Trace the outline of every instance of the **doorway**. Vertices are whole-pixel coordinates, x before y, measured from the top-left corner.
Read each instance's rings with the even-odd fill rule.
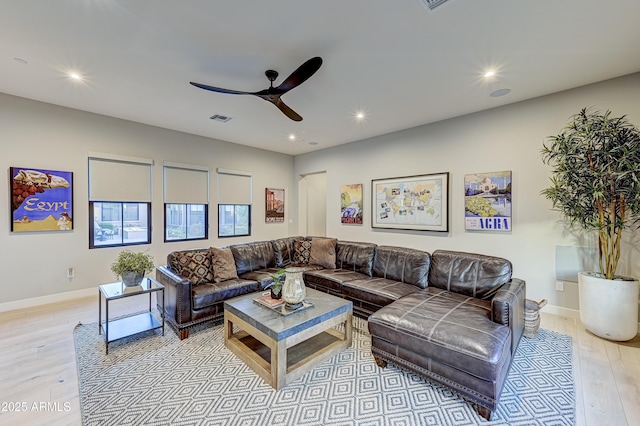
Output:
[[[298,185],[299,206],[298,217],[300,218],[299,223],[299,234],[305,236],[326,236],[326,172],[320,172],[301,176]]]

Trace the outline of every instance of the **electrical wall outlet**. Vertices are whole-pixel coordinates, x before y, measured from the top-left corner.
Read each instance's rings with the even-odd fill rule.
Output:
[[[71,267],[67,269],[67,278],[74,278],[75,274],[75,271],[73,267]]]
[[[564,285],[563,281],[556,281],[556,290],[559,291],[563,292],[564,290]]]

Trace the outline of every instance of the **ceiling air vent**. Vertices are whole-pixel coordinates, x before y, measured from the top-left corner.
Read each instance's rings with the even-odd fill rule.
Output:
[[[231,117],[226,116],[217,114],[214,115],[209,118],[212,119],[212,120],[225,123],[231,120]]]
[[[419,1],[428,13],[432,13],[435,9],[439,7],[445,3],[450,0],[419,0]]]

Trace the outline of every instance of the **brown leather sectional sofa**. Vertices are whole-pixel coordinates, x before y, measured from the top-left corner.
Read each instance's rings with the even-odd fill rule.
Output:
[[[222,320],[224,300],[243,294],[261,291],[272,283],[271,275],[284,266],[305,266],[305,284],[309,287],[351,300],[356,315],[367,319],[372,339],[372,354],[381,368],[388,362],[452,389],[475,405],[479,415],[489,420],[497,405],[501,391],[524,328],[525,281],[512,277],[512,265],[507,259],[470,253],[437,250],[432,253],[414,249],[322,238],[297,237],[232,245],[227,249],[232,253],[237,275],[223,280],[202,273],[197,279],[182,277],[179,264],[202,262],[201,272],[206,270],[206,257],[209,249],[184,250],[169,253],[166,265],[157,267],[156,278],[165,285],[165,320],[176,329],[182,339],[188,337],[188,329],[200,323]],[[307,246],[322,243],[325,249],[304,262],[298,253],[301,241],[307,241]],[[190,270],[199,269],[192,264]],[[215,267],[215,258],[210,263]]]

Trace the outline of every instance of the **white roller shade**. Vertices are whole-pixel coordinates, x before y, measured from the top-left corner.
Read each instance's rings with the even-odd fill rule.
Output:
[[[153,160],[114,156],[105,153],[103,157],[89,155],[89,197],[90,201],[151,202],[152,196],[152,168]]]
[[[165,163],[164,168],[164,199],[165,203],[187,204],[209,204],[209,171],[207,167],[192,166],[174,163]]]
[[[218,204],[252,204],[252,177],[250,172],[217,168],[218,197]]]

